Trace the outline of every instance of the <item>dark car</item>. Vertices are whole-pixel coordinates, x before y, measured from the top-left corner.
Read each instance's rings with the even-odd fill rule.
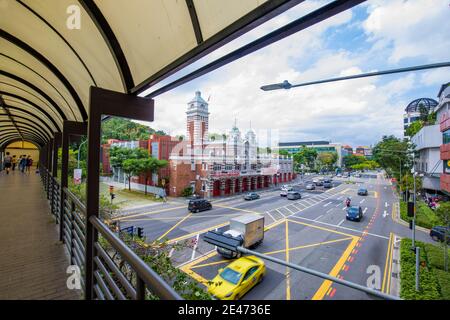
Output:
[[[362,220],[363,214],[362,208],[359,206],[352,206],[347,209],[346,220],[358,221],[358,222]]]
[[[333,186],[333,184],[329,181],[324,181],[323,183],[323,187],[326,188],[332,188]]]
[[[445,237],[446,228],[443,226],[434,226],[430,231],[430,236],[431,236],[433,240],[443,242]],[[449,243],[450,245],[450,235],[448,235],[447,238],[447,243]],[[449,232],[450,225],[447,229],[447,232]]]
[[[302,199],[301,198],[301,194],[299,192],[295,191],[289,191],[287,195],[287,199],[292,200]]]
[[[251,193],[247,193],[244,197],[245,200],[253,200],[258,199],[260,198],[259,194],[258,194],[254,192],[249,192]]]
[[[363,196],[367,196],[368,194],[368,190],[365,188],[359,188],[357,194]]]
[[[317,186],[323,186],[323,181],[319,180],[313,183]]]
[[[204,199],[193,199],[195,200],[190,200],[188,206],[188,210],[191,212],[197,212],[201,211],[208,210],[212,209],[212,205],[208,200]]]

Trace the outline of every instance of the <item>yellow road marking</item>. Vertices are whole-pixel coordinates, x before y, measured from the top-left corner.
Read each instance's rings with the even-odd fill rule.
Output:
[[[394,246],[393,240],[391,244],[391,250],[390,248],[391,253],[390,254],[389,265],[389,269],[387,277],[386,293],[390,294],[390,287],[392,275],[392,269],[393,251],[393,244]],[[390,233],[392,234],[392,240],[394,239],[394,234]]]
[[[292,220],[289,219],[290,222],[293,222],[298,224],[307,226],[318,229],[339,234],[350,237],[356,237],[354,236],[349,234],[334,230],[323,227],[318,226],[302,222],[298,221]]]
[[[288,220],[286,220],[285,223],[285,230],[286,254],[286,262],[289,262],[289,234],[288,229],[289,231],[288,224]],[[290,278],[289,267],[286,267],[286,300],[290,300],[291,296],[290,289]]]
[[[173,217],[149,218],[127,219],[122,220],[124,221],[130,222],[133,221],[142,221],[161,220],[175,220],[183,218],[185,216],[175,216],[177,217]],[[240,215],[240,213],[229,213],[231,214],[212,215],[194,215],[190,218],[192,219],[199,218],[204,218],[223,217],[232,216],[236,215]]]
[[[234,261],[235,261],[235,259],[231,259],[229,260],[225,260],[217,261],[209,263],[201,264],[192,266],[191,269],[194,269],[204,267],[215,265],[226,263],[230,263]]]
[[[206,286],[208,281],[209,281],[198,274],[191,270],[191,268],[193,265],[206,260],[212,257],[218,253],[215,251],[210,253],[191,262],[179,268],[181,270],[193,278],[200,283]]]
[[[387,251],[386,252],[386,256],[384,272],[383,278],[381,291],[384,292],[385,292],[386,284],[386,278],[388,273],[388,269],[389,265],[388,265],[390,258],[390,254],[392,239],[392,233],[390,233],[390,234]]]
[[[307,248],[334,243],[340,242],[353,239],[351,238],[353,237],[348,237],[344,238],[333,240],[322,242],[305,245],[294,247],[290,248],[289,251],[292,251]],[[287,250],[283,249],[278,250],[269,252],[266,252],[263,254],[270,255],[284,252]]]
[[[228,209],[233,210],[240,211],[248,213],[263,215],[264,214],[256,211],[249,210],[238,208],[233,207],[229,206],[219,205],[220,204],[215,204],[215,206]]]
[[[126,216],[113,218],[112,220],[122,220],[134,217],[146,215],[150,215],[173,210],[182,208],[186,208],[186,206],[177,206],[179,207],[175,207],[163,209],[160,210],[147,212],[135,214],[129,215]]]
[[[331,276],[332,276],[336,277],[345,263],[347,259],[351,252],[354,248],[359,239],[360,238],[356,236],[352,236],[352,240],[345,251],[344,252],[329,274]],[[319,288],[312,298],[312,300],[322,300],[332,284],[332,281],[328,280],[324,280]]]
[[[162,239],[163,238],[179,225],[193,214],[191,213],[190,213],[187,215],[179,221],[173,226],[157,239],[158,240]]]
[[[175,238],[168,240],[168,243],[171,243],[179,241],[190,238],[190,237],[195,236],[198,234],[204,233],[208,231],[213,230],[220,228],[229,224],[229,222],[224,222],[224,223],[213,226],[197,231]]]

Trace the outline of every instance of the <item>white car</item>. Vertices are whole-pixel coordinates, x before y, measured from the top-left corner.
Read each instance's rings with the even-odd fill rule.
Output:
[[[282,189],[284,188],[282,188],[280,194],[281,197],[285,197],[287,196],[289,192],[293,191],[293,188],[291,187],[287,188]]]

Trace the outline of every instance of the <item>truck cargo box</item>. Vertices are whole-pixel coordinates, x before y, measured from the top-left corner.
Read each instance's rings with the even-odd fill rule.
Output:
[[[248,248],[263,241],[264,235],[264,216],[258,215],[245,215],[243,216],[237,217],[230,220],[230,230],[234,230],[239,232],[243,235],[244,239],[243,247]]]

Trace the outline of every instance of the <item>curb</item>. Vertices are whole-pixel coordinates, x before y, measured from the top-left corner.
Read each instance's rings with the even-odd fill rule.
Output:
[[[400,202],[396,202],[396,214],[394,220],[396,222],[400,224],[409,228],[409,223],[402,219],[400,213]],[[430,233],[430,229],[429,229],[416,225],[415,227],[416,229],[425,233]]]

